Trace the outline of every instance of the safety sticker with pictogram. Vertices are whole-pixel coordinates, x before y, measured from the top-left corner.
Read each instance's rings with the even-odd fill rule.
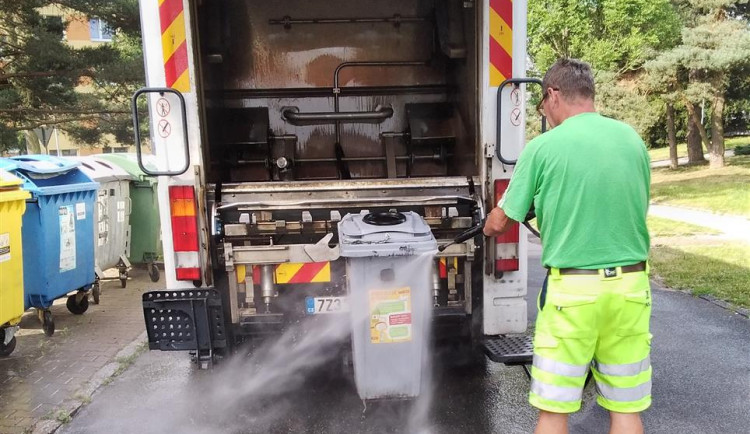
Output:
[[[407,342],[412,340],[412,309],[411,292],[409,287],[397,288],[399,289],[373,290],[369,291],[369,300],[371,343],[390,343]]]
[[[510,118],[511,124],[515,126],[519,126],[521,122],[521,112],[519,108],[515,108],[511,111],[510,116]]]
[[[158,122],[157,129],[158,133],[160,137],[164,138],[168,137],[171,133],[171,126],[169,122],[165,119],[163,119]]]
[[[510,96],[511,101],[516,107],[520,106],[521,102],[520,88],[516,87],[511,91]]]
[[[170,114],[171,108],[170,104],[168,100],[162,97],[158,100],[156,104],[158,116],[165,117]]]

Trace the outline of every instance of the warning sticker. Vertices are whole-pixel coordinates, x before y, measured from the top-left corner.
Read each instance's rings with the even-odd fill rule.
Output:
[[[371,316],[370,326],[372,343],[390,343],[407,342],[412,340],[412,311],[411,292],[409,287],[390,290],[370,290],[369,295],[369,305]]]
[[[98,246],[102,246],[107,243],[108,233],[108,229],[107,224],[105,220],[103,220],[98,222],[98,237],[97,244]]]
[[[0,263],[8,261],[11,259],[10,234],[8,233],[0,234]]]
[[[84,220],[86,216],[86,214],[85,203],[76,203],[75,207],[76,213],[76,220]]]
[[[63,272],[72,270],[76,268],[76,248],[75,225],[74,206],[63,206],[59,208],[60,236],[60,254],[59,271]],[[76,204],[76,214],[79,206],[85,204]]]

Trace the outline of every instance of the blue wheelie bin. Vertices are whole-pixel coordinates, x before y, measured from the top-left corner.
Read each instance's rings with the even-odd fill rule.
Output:
[[[23,267],[25,308],[36,308],[46,335],[51,336],[54,332],[54,322],[49,308],[55,300],[63,297],[74,291],[67,301],[68,310],[75,314],[83,314],[88,308],[88,292],[95,281],[94,230],[94,209],[98,185],[78,169],[80,162],[44,155],[27,155],[0,160],[0,168],[11,172],[24,181],[23,188],[31,193],[31,198],[27,200],[22,229],[24,244]]]

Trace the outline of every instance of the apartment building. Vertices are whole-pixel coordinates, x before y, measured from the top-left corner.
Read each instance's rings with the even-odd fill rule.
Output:
[[[77,13],[70,13],[57,6],[48,6],[41,9],[41,13],[48,17],[58,17],[65,26],[62,36],[66,42],[75,48],[111,43],[114,34],[105,21],[97,17],[90,17]],[[136,152],[133,143],[120,143],[111,138],[105,146],[95,147],[80,144],[66,134],[63,129],[54,127],[39,129],[35,132],[43,147],[41,152],[53,155],[68,156],[79,156],[104,153]]]

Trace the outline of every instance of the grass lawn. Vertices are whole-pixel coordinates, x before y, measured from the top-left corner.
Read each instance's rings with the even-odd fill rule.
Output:
[[[742,307],[750,308],[750,253],[750,245],[737,242],[717,245],[659,246],[652,248],[650,261],[653,273],[661,277],[667,286],[677,289],[691,289],[695,295],[711,295]]]
[[[699,166],[681,167],[676,170],[671,170],[667,168],[659,169],[653,169],[651,190],[652,200],[658,203],[704,209],[716,212],[750,217],[750,156],[736,156],[726,159],[726,167],[719,169],[710,169],[706,166]]]
[[[663,147],[661,148],[652,148],[648,150],[651,160],[651,161],[668,160],[669,158],[669,147]],[[750,145],[750,136],[746,136],[742,137],[734,137],[725,139],[725,149],[733,149],[737,146],[742,145]],[[678,157],[687,157],[687,145],[683,143],[677,145]]]
[[[720,232],[710,228],[692,224],[654,216],[648,216],[647,223],[651,237],[670,237],[683,236],[702,235],[719,234]]]

